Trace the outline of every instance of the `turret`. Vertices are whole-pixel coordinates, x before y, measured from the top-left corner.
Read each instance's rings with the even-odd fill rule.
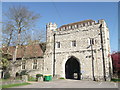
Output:
[[[46,34],[47,38],[46,38],[49,43],[51,35],[53,35],[54,32],[57,28],[57,24],[55,23],[51,24],[53,23],[51,22],[46,25],[46,29],[47,33],[46,32],[47,36]]]
[[[102,27],[106,27],[107,26],[105,21],[106,20],[102,19],[97,21],[99,22],[97,23],[102,24]]]
[[[51,23],[51,22],[47,24],[46,27],[46,36],[47,46],[49,49],[48,50],[49,52],[53,51],[52,48],[53,48],[53,44],[54,36],[53,38],[54,32],[55,32],[57,28],[57,24],[55,23]]]
[[[55,23],[51,24],[53,23],[51,22],[47,24],[46,27],[47,30],[52,30],[53,31],[57,29],[57,24]]]

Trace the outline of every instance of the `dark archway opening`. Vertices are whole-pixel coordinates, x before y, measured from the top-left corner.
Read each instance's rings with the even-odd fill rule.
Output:
[[[72,57],[68,59],[65,65],[65,73],[66,79],[71,79],[80,80],[81,76],[80,78],[80,64],[76,58],[74,57]]]

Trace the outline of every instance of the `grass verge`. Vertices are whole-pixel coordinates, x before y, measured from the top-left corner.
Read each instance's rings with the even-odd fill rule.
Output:
[[[7,88],[19,86],[28,85],[31,83],[17,83],[19,84],[14,84],[4,85],[0,85],[0,88]]]
[[[19,78],[15,78],[17,79],[0,79],[0,81],[4,82],[14,80],[22,80]]]

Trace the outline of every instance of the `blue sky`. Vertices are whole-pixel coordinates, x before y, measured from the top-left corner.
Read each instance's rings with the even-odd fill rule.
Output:
[[[44,30],[45,30],[45,25],[49,22],[54,22],[58,24],[58,27],[65,24],[76,22],[88,19],[92,19],[96,21],[98,21],[100,19],[105,19],[106,22],[110,31],[110,37],[111,51],[117,51],[118,49],[118,3],[116,2],[55,2],[25,2],[15,2],[17,3],[9,2],[4,2],[3,1],[2,6],[3,13],[6,12],[9,7],[9,6],[16,5],[23,5],[27,6],[30,10],[36,12],[34,13],[38,13],[42,16],[37,23],[38,28]]]

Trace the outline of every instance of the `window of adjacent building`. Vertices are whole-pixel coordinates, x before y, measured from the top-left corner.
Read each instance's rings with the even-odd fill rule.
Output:
[[[25,67],[26,61],[24,59],[22,62],[21,68],[24,69],[25,69]]]
[[[60,48],[60,42],[56,42],[56,48]]]
[[[33,60],[33,69],[37,69],[37,60]]]
[[[76,41],[74,41],[76,40],[72,41],[71,45],[72,43],[72,47],[76,47]]]

